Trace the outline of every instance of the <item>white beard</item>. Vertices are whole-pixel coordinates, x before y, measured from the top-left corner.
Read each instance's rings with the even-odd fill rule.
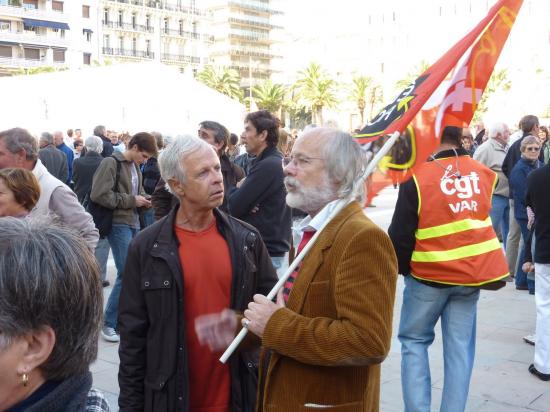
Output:
[[[337,197],[327,176],[325,177],[319,187],[305,187],[302,185],[294,178],[287,176],[285,179],[285,186],[292,186],[292,192],[288,192],[286,196],[286,202],[290,207],[302,210],[309,214],[318,212],[328,203],[337,198]]]

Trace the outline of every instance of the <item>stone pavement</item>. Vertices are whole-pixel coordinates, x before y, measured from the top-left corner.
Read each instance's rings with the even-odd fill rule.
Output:
[[[533,347],[524,343],[522,337],[533,332],[535,324],[535,299],[524,291],[518,291],[509,283],[505,288],[495,292],[482,291],[478,307],[478,319],[476,357],[470,390],[467,412],[497,412],[530,411],[550,412],[550,382],[542,382],[528,373],[527,369],[533,358]],[[403,286],[403,281],[401,277],[398,282],[393,327],[394,331],[390,353],[382,365],[381,412],[397,412],[403,410],[400,380],[400,347],[397,336]],[[92,366],[95,387],[105,391],[113,411],[118,410],[117,405],[118,383],[117,379],[118,365],[118,344],[108,343],[100,338],[98,359]],[[432,375],[432,411],[439,410],[443,381],[442,343],[439,326],[436,329],[436,338],[430,350],[430,360]],[[366,214],[385,230],[389,226],[396,198],[397,190],[390,188],[383,192],[375,201],[376,207],[365,209]],[[116,273],[112,259],[109,259],[109,277],[112,284]],[[104,294],[106,299],[111,288],[106,288]]]

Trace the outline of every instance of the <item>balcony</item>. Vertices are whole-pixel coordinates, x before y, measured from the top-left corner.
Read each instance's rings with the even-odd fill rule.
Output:
[[[67,63],[63,62],[57,62],[49,61],[45,58],[35,59],[17,58],[11,57],[0,57],[0,67],[21,68],[29,68],[47,66],[51,66],[58,67],[63,66]]]
[[[264,3],[257,1],[237,0],[229,1],[229,6],[232,7],[245,10],[251,10],[257,12],[261,12],[273,15],[277,14],[282,16],[283,12],[281,11],[275,10],[270,7]]]
[[[241,40],[252,41],[254,42],[268,44],[273,42],[267,33],[261,33],[248,31],[234,30],[228,34],[228,39]]]
[[[1,31],[0,36],[1,40],[7,42],[11,42],[24,45],[26,44],[39,46],[50,47],[50,46],[67,48],[69,44],[68,39],[59,36],[47,35],[40,35],[30,31]]]
[[[3,16],[25,18],[58,22],[69,23],[69,16],[61,12],[50,10],[37,9],[27,8],[20,6],[16,6],[0,5],[0,15]]]
[[[267,59],[278,58],[283,57],[272,53],[269,49],[265,49],[250,47],[233,47],[229,49],[229,54],[237,56],[248,56]]]
[[[195,56],[184,55],[180,54],[168,54],[165,53],[161,54],[161,60],[164,61],[178,62],[196,64],[200,64],[200,58]]]
[[[103,27],[106,27],[114,29],[127,31],[153,33],[155,29],[151,26],[147,27],[146,25],[135,24],[123,22],[113,21],[102,21]]]
[[[102,51],[104,55],[118,56],[127,57],[143,58],[150,59],[154,59],[154,53],[149,51],[139,50],[122,49],[118,48],[102,47]]]
[[[110,2],[115,3],[119,3],[132,5],[139,6],[144,6],[157,9],[183,13],[200,16],[202,16],[206,14],[204,10],[189,7],[177,4],[173,4],[166,1],[156,0],[109,0]]]
[[[237,64],[239,63],[231,65],[230,64],[229,68],[242,72],[247,72],[248,74],[249,70],[253,73],[263,73],[267,74],[272,73],[275,71],[269,67],[271,66],[265,65],[252,65],[252,66],[245,64]]]
[[[231,17],[228,19],[229,23],[230,23],[248,27],[256,27],[268,29],[282,29],[282,26],[273,25],[268,21],[263,21],[256,19],[250,19],[238,17]]]
[[[178,30],[174,29],[164,28],[161,32],[162,35],[167,36],[178,37],[190,39],[197,40],[200,38],[200,34],[195,32],[191,32],[182,30]]]

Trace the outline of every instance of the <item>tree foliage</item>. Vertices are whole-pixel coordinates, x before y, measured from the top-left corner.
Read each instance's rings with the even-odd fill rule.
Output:
[[[495,92],[499,90],[508,91],[511,86],[511,82],[508,78],[506,69],[502,69],[493,71],[481,98],[478,104],[472,120],[473,123],[481,121],[482,116],[488,111],[487,103],[491,95]]]
[[[243,94],[240,85],[240,77],[237,71],[229,68],[213,66],[206,66],[202,71],[198,73],[196,77],[198,81],[213,89],[234,99],[241,101],[243,100]]]
[[[283,105],[283,103],[285,96],[285,87],[279,84],[275,84],[270,80],[266,80],[265,82],[255,85],[252,89],[254,100],[259,109],[268,111],[275,113],[279,111]]]

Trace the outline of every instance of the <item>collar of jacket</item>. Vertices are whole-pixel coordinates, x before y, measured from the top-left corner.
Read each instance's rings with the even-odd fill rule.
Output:
[[[508,146],[507,144],[503,146],[500,142],[493,138],[489,138],[489,144],[496,150],[506,152]]]
[[[133,163],[125,158],[123,153],[118,151],[114,151],[111,156],[114,157],[121,162]],[[138,167],[137,164],[136,167]]]
[[[37,160],[34,167],[32,171],[35,176],[38,179],[36,180],[40,180],[40,178],[47,174],[49,174],[48,170],[46,168],[40,160],[41,159],[37,159]]]
[[[273,156],[277,156],[282,158],[282,154],[278,151],[276,146],[267,146],[255,159],[255,163],[256,163],[268,157]]]

